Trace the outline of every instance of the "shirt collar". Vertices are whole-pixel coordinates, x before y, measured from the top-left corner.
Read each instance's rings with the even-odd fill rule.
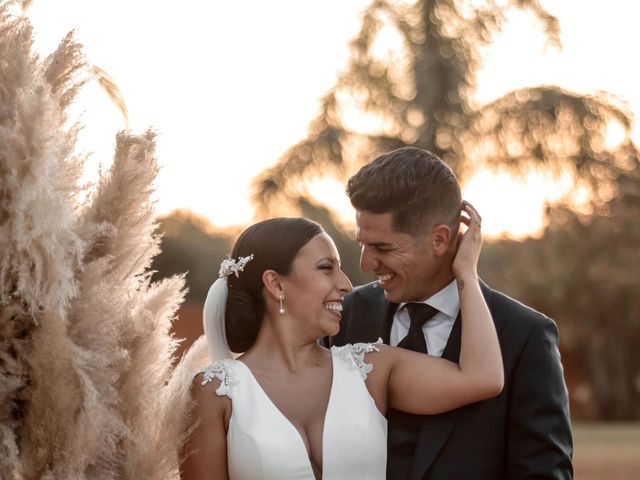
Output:
[[[450,317],[456,319],[460,309],[459,295],[455,279],[445,287],[430,297],[423,301],[417,303],[425,303],[435,308]],[[400,303],[399,309],[404,307],[408,302]]]

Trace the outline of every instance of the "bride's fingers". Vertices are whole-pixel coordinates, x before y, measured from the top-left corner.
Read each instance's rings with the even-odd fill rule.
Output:
[[[470,221],[469,223],[465,222],[469,226],[473,225],[481,227],[481,217],[475,208],[467,201],[463,201],[463,207],[466,213],[469,215]]]
[[[478,212],[474,206],[469,202],[465,200],[463,202],[463,207],[467,213],[469,213],[471,217],[476,217],[479,219],[481,218]]]
[[[476,220],[480,225],[482,222],[482,218],[474,206],[467,202],[468,211],[472,213],[472,215],[470,215],[473,220]]]

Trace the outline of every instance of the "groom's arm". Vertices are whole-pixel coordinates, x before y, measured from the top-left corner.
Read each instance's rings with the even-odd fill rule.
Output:
[[[558,331],[554,321],[542,316],[528,338],[511,380],[510,403],[507,437],[507,466],[509,479],[546,479],[563,480],[573,478],[572,459],[572,439],[569,414],[567,389],[565,385],[558,347]]]

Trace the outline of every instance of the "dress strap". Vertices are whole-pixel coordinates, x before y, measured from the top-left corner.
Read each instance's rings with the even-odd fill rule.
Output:
[[[197,373],[203,373],[204,377],[201,384],[205,385],[217,378],[221,381],[220,385],[216,390],[216,394],[219,396],[226,396],[232,399],[233,387],[235,381],[230,364],[235,360],[227,359],[223,360],[217,361],[210,365],[198,371]]]
[[[375,343],[363,343],[347,344],[343,346],[333,346],[332,349],[338,356],[348,361],[351,361],[351,368],[357,368],[363,380],[366,380],[367,376],[373,369],[373,365],[364,361],[364,355],[375,351],[378,352],[379,350],[378,346],[384,343],[380,337]]]

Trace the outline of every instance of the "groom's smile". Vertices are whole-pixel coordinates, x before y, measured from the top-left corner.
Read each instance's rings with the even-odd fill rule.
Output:
[[[392,279],[394,275],[390,273],[385,273],[383,274],[377,274],[379,282],[382,284]]]

